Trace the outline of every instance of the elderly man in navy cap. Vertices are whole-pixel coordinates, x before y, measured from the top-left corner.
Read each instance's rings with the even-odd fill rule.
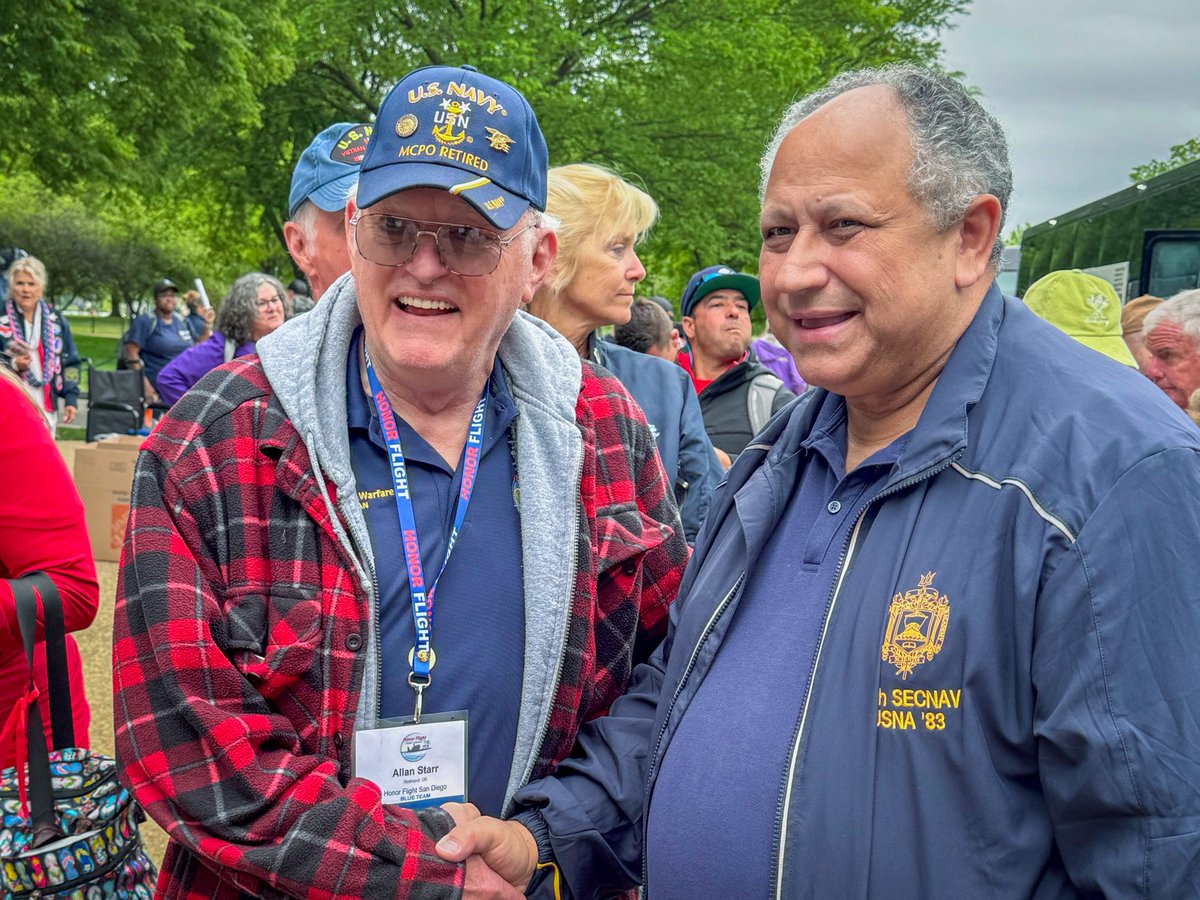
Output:
[[[284,235],[289,253],[309,281],[312,301],[317,300],[337,278],[351,269],[345,226],[345,208],[357,181],[359,167],[374,126],[342,122],[332,125],[322,131],[303,152],[293,172],[288,209],[290,220],[283,225]],[[301,312],[311,308],[301,301]]]
[[[434,844],[453,825],[447,801],[458,817],[509,812],[515,792],[568,756],[583,723],[604,713],[665,632],[667,605],[677,591],[687,551],[672,492],[641,411],[613,376],[587,362],[551,328],[518,310],[547,275],[557,248],[553,222],[546,216],[547,148],[531,107],[515,88],[467,68],[429,67],[409,74],[384,100],[347,213],[352,277],[338,280],[315,308],[258,343],[260,357],[233,361],[207,375],[176,405],[145,445],[135,478],[114,635],[116,725],[122,778],[171,837],[158,889],[169,897],[311,896],[402,897],[518,896],[475,856],[459,864],[440,859]]]

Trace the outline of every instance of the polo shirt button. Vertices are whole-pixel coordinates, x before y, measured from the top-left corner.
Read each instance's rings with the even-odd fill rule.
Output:
[[[827,504],[827,509],[830,514],[837,514],[843,508],[839,500],[832,500]]]
[[[356,652],[362,648],[362,637],[357,633],[350,633],[345,639],[344,646],[352,652]]]

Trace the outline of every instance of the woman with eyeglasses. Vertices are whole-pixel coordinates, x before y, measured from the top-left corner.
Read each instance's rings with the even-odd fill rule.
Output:
[[[239,277],[219,305],[212,334],[209,339],[185,351],[169,363],[158,375],[158,394],[165,403],[173,404],[205,374],[225,362],[254,352],[256,341],[275,330],[284,320],[284,287],[278,279],[264,273],[254,272]]]
[[[654,433],[664,467],[673,483],[688,544],[693,543],[707,509],[709,494],[724,475],[706,432],[698,402],[684,371],[666,361],[595,337],[596,328],[629,322],[637,284],[647,274],[634,247],[657,218],[658,206],[648,194],[606,169],[592,164],[575,164],[549,169],[546,212],[558,219],[558,252],[550,274],[528,305],[528,311],[542,319],[570,341],[581,356],[599,364],[615,374],[644,411]]]

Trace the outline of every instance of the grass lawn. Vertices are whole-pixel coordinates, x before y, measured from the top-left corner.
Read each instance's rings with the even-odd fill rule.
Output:
[[[115,318],[107,315],[93,316],[68,315],[67,317],[72,333],[76,340],[85,335],[102,336],[117,339],[123,334],[128,327],[128,323],[126,319],[118,317]]]
[[[124,320],[105,317],[69,317],[73,336],[80,356],[91,360],[91,364],[100,370],[115,370],[118,342],[126,327]],[[57,433],[60,440],[84,440],[85,429],[71,426],[60,426]],[[86,394],[88,387],[88,375],[86,364],[79,373],[81,391]]]
[[[119,337],[103,336],[72,332],[80,356],[91,359],[92,363],[97,369],[112,370],[116,368],[117,348]]]

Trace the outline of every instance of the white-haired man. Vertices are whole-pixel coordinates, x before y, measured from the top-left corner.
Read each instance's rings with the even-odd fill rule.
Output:
[[[665,632],[667,610],[688,553],[671,490],[641,411],[611,374],[580,360],[572,345],[517,308],[529,300],[552,264],[557,240],[546,216],[547,148],[529,104],[515,89],[470,68],[430,67],[408,74],[384,101],[348,212],[352,271],[314,307],[258,344],[261,360],[234,361],[204,377],[166,417],[145,445],[136,473],[114,632],[114,691],[122,777],[171,838],[158,887],[168,897],[516,897],[479,859],[447,864],[433,846],[453,823],[440,803],[466,799],[494,817],[511,808],[513,793],[569,755],[581,724],[605,711]]]
[[[350,253],[347,240],[345,209],[357,182],[359,167],[374,127],[370,123],[334,123],[320,132],[303,152],[293,171],[288,205],[289,219],[283,226],[284,239],[289,253],[308,281],[311,291],[311,302],[301,302],[299,312],[308,311],[336,279],[350,270]]]
[[[1143,326],[1144,344],[1148,357],[1145,366],[1145,374],[1180,408],[1187,409],[1193,393],[1200,389],[1200,289],[1192,289],[1178,294],[1156,306],[1146,315]]]
[[[1194,897],[1200,870],[1200,607],[1195,598],[1200,574],[1200,436],[1143,379],[1077,343],[1000,293],[993,283],[1011,180],[1003,131],[960,85],[934,72],[903,66],[846,73],[787,111],[765,155],[760,276],[769,323],[815,391],[756,437],[717,491],[671,616],[668,638],[607,716],[580,734],[580,748],[555,774],[520,791],[517,823],[481,818],[458,827],[440,846],[449,858],[474,851],[517,884],[553,862],[575,896],[595,897],[645,881],[650,900],[704,897]]]

